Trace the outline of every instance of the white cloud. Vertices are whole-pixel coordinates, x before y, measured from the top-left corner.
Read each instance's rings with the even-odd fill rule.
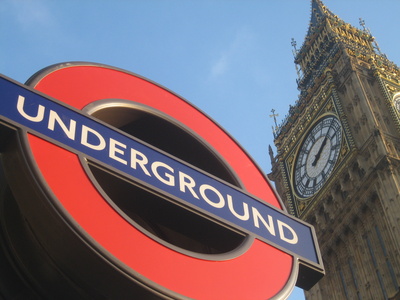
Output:
[[[228,68],[228,62],[229,58],[227,53],[222,53],[218,60],[217,60],[211,68],[211,77],[214,78],[224,74]]]
[[[215,60],[210,69],[209,79],[213,80],[220,77],[225,75],[231,71],[237,71],[236,68],[240,65],[242,61],[246,59],[247,55],[250,55],[251,50],[254,45],[254,34],[246,27],[241,27],[236,33],[231,43],[227,45],[225,49],[221,51],[219,55]]]
[[[58,1],[44,0],[0,0],[5,2],[5,6],[0,5],[0,10],[1,14],[7,14],[9,22],[13,26],[12,30],[19,39],[13,42],[23,46],[25,53],[30,56],[40,55],[42,57],[46,57],[50,63],[68,60],[72,50],[78,49],[81,44],[80,40],[71,35],[71,28],[65,25],[69,12],[69,5],[58,6]],[[61,11],[60,7],[68,8]]]
[[[31,30],[32,32],[39,29],[43,29],[43,27],[51,27],[54,23],[54,21],[46,1],[40,0],[9,0],[5,2],[9,5],[9,13],[13,14],[17,22],[23,30]]]

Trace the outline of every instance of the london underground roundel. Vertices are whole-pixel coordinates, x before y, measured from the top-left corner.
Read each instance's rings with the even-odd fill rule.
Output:
[[[259,299],[286,298],[295,284],[306,289],[310,287],[323,275],[323,266],[313,230],[310,226],[286,214],[265,176],[238,144],[211,119],[176,94],[150,81],[129,72],[103,65],[84,63],[70,63],[50,67],[35,74],[25,86],[2,76],[0,81],[2,141],[7,145],[1,149],[4,168],[16,204],[4,200],[3,214],[20,216],[4,221],[5,232],[19,233],[25,237],[22,243],[10,233],[7,240],[19,265],[39,294],[47,297],[131,299]]]

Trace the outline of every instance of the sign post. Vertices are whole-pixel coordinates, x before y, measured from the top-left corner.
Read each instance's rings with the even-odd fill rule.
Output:
[[[0,80],[0,125],[4,134],[2,143],[8,144],[3,153],[5,170],[18,207],[30,228],[35,232],[34,244],[48,254],[44,261],[54,261],[59,271],[59,282],[65,277],[101,295],[120,297],[135,294],[150,298],[195,299],[254,299],[285,298],[296,284],[307,290],[323,276],[324,270],[313,228],[283,211],[282,205],[262,172],[236,142],[212,120],[179,96],[156,84],[129,72],[98,64],[74,63],[50,67],[38,73],[25,86],[3,76]],[[35,275],[43,271],[34,266],[23,266]],[[75,249],[61,249],[64,241],[76,245]],[[62,244],[54,240],[60,234],[66,235]],[[69,289],[68,283],[59,283],[60,289]],[[23,258],[25,250],[20,249],[17,255]],[[87,267],[95,267],[101,272],[95,272]],[[44,282],[46,275],[38,275]],[[21,192],[21,185],[28,189]],[[76,288],[78,294],[85,293]],[[108,274],[119,275],[112,278]]]

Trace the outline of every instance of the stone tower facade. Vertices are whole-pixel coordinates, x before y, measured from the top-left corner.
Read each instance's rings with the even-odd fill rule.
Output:
[[[343,21],[326,8],[320,0],[312,0],[311,22],[303,45],[296,51],[295,62],[299,69],[300,76],[297,83],[300,94],[299,99],[290,108],[288,116],[277,129],[274,142],[278,151],[276,157],[271,153],[272,169],[270,177],[276,184],[276,188],[290,213],[315,226],[327,275],[305,295],[307,299],[400,299],[400,79],[400,69],[382,53],[368,29],[360,22],[363,28],[358,29]]]

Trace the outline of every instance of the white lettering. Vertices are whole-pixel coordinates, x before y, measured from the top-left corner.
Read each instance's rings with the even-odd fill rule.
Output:
[[[248,204],[244,202],[243,203],[243,215],[240,215],[234,210],[232,197],[231,195],[227,195],[227,197],[228,205],[229,209],[234,216],[241,220],[245,221],[249,220],[249,211]]]
[[[200,186],[199,190],[202,197],[206,202],[212,206],[217,208],[221,208],[225,205],[225,201],[221,193],[215,188],[207,184],[204,184]],[[216,203],[210,200],[207,196],[205,192],[206,190],[210,190],[214,192],[217,196],[219,199],[220,200]]]
[[[82,125],[82,129],[81,144],[95,150],[102,150],[106,147],[106,143],[103,137],[96,131],[84,125]],[[98,145],[88,143],[88,133],[92,133],[93,135],[97,137],[98,141]]]
[[[294,245],[299,243],[299,237],[293,228],[285,222],[268,215],[268,209],[263,207],[261,212],[255,207],[250,206],[255,202],[247,201],[245,196],[241,201],[240,193],[235,194],[239,200],[235,199],[235,204],[232,196],[226,193],[227,189],[223,189],[219,190],[213,186],[202,182],[207,182],[213,184],[212,180],[200,182],[196,183],[196,179],[202,180],[202,176],[197,175],[196,171],[189,172],[192,176],[178,170],[182,167],[178,163],[169,165],[161,161],[149,161],[149,158],[143,153],[135,149],[129,147],[129,142],[123,143],[113,138],[109,137],[104,138],[102,134],[95,130],[87,126],[82,124],[81,139],[81,145],[97,151],[104,151],[101,156],[105,155],[107,146],[109,146],[108,154],[110,158],[124,165],[128,165],[128,146],[130,150],[130,167],[135,170],[140,169],[148,176],[157,178],[162,183],[174,188],[173,194],[176,196],[184,196],[177,192],[179,180],[179,191],[186,194],[182,200],[192,197],[196,199],[201,199],[214,208],[225,209],[224,213],[216,213],[216,215],[221,217],[230,212],[231,216],[227,219],[231,221],[233,216],[242,221],[246,221],[250,220],[250,212],[252,215],[252,224],[256,228],[252,228],[255,234],[260,234],[261,238],[266,238],[267,234],[266,229],[270,235],[276,236],[276,232],[275,225],[277,225],[278,234],[281,241]],[[76,136],[77,121],[53,110],[49,110],[47,128],[44,119],[47,114],[46,107],[42,105],[33,103],[25,103],[25,97],[19,95],[17,102],[17,109],[21,116],[27,120],[38,123],[41,122],[42,133],[61,129],[60,138],[60,142],[66,140],[62,133],[71,140],[75,140]],[[189,203],[194,204],[194,206],[196,201],[189,199]],[[255,229],[262,226],[262,233]],[[140,149],[146,152],[146,147]],[[161,187],[158,182],[155,187]],[[159,159],[163,161],[161,153]],[[205,204],[201,201],[201,208]],[[117,134],[112,136],[118,138]],[[105,142],[109,140],[109,145]],[[217,187],[221,186],[214,183]],[[227,201],[227,209],[225,206]],[[210,214],[212,210],[210,207]]]
[[[109,157],[125,165],[127,165],[127,161],[121,158],[116,156],[116,153],[123,155],[124,155],[124,150],[116,147],[118,146],[124,149],[128,148],[127,147],[126,145],[120,142],[119,142],[112,138],[110,138],[109,153]]]
[[[181,192],[185,193],[185,186],[197,200],[198,199],[199,199],[198,195],[197,195],[193,189],[193,188],[196,184],[193,178],[186,174],[182,172],[179,172],[179,187]],[[186,178],[189,181],[185,181]]]
[[[271,235],[275,236],[275,230],[272,217],[269,214],[268,217],[268,222],[270,223],[267,223],[258,210],[254,207],[252,207],[252,211],[253,215],[254,225],[258,228],[260,228],[259,222],[259,218],[260,219]]]
[[[164,163],[157,161],[156,161],[152,163],[151,168],[152,172],[154,173],[155,177],[165,184],[170,186],[174,186],[175,184],[175,180],[172,174],[166,173],[162,174],[169,180],[167,180],[159,175],[161,174],[158,173],[158,168],[161,167],[165,168],[166,169],[172,173],[174,173],[174,169],[168,165]]]
[[[131,168],[136,169],[138,164],[140,167],[146,175],[151,176],[145,165],[148,163],[148,159],[144,154],[140,152],[135,149],[131,148],[131,160],[130,164]]]
[[[60,117],[55,111],[51,110],[50,109],[48,124],[48,129],[49,129],[53,131],[55,130],[55,124],[56,120],[57,122],[60,126],[69,139],[73,140],[75,139],[76,121],[72,119],[70,121],[69,130],[67,127]]]
[[[38,111],[36,116],[29,116],[23,109],[25,101],[25,97],[24,97],[20,95],[18,97],[17,108],[18,112],[25,118],[33,122],[40,122],[43,120],[44,116],[45,107],[41,105],[38,105]]]
[[[297,244],[298,242],[298,237],[294,230],[288,225],[279,220],[277,220],[278,229],[280,237],[282,240],[291,244]],[[286,237],[285,238],[283,227],[287,228],[291,233],[293,238],[289,239]]]

